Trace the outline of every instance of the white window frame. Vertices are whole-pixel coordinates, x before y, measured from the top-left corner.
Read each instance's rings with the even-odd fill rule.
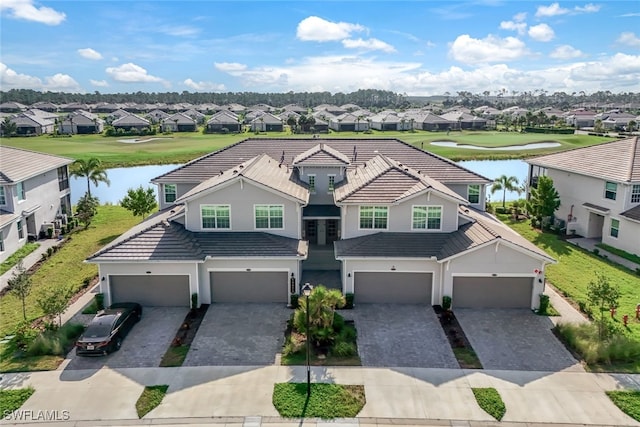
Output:
[[[207,230],[228,231],[232,229],[231,212],[231,206],[227,204],[207,204],[203,205],[200,205],[200,226],[202,230]],[[218,227],[218,217],[217,208],[228,208],[229,216],[228,215],[229,223],[229,227]],[[203,222],[204,218],[203,211],[205,208],[214,209],[214,214],[213,218],[215,225],[214,227],[205,227]]]
[[[334,174],[329,174],[328,177],[328,194],[333,194],[333,193],[335,189],[335,181],[336,175]]]
[[[309,192],[313,194],[317,193],[316,192],[316,174],[308,174]]]
[[[481,202],[480,195],[481,197],[481,185],[479,184],[469,184],[467,187],[467,201],[472,204],[480,204]],[[477,188],[478,192],[477,195],[478,199],[475,203],[470,200],[471,193],[470,195],[471,189],[472,187]]]
[[[24,184],[23,182],[19,182],[17,183],[16,184],[16,195],[19,202],[26,200],[26,192],[24,188]]]
[[[0,205],[6,205],[6,193],[5,188],[4,186],[0,186]]]
[[[412,231],[422,231],[426,232],[435,231],[441,231],[443,223],[443,214],[444,210],[442,205],[413,205],[411,212],[411,227]],[[434,208],[438,208],[440,212],[439,221],[439,228],[429,228],[429,211]],[[424,218],[424,228],[420,227],[415,227],[415,214],[417,208],[426,208],[426,215]]]
[[[631,203],[640,203],[640,184],[634,184],[633,186],[632,184],[631,197]]]
[[[285,209],[283,204],[254,204],[254,210],[253,208],[254,216],[254,230],[285,230]],[[266,207],[269,213],[267,217],[268,225],[267,227],[257,227],[257,211],[258,207]],[[281,218],[282,222],[282,227],[272,227],[271,224],[272,217],[271,216],[271,207],[280,207],[282,214]]]
[[[611,218],[610,225],[609,233],[610,237],[617,239],[619,237],[620,231],[620,220],[615,218]],[[614,228],[614,220],[617,224],[616,228],[615,226]],[[615,231],[615,236],[614,233],[614,229]]]
[[[605,199],[615,201],[617,197],[618,186],[617,183],[609,181],[605,181],[604,196]],[[607,189],[608,184],[612,184],[615,185],[615,190],[611,191]],[[607,197],[608,192],[613,194],[613,197]]]
[[[170,203],[174,203],[177,198],[177,184],[163,184],[163,195],[164,203],[166,204]],[[173,201],[168,201],[167,198],[167,193],[168,195],[167,189],[168,189],[171,188],[175,190],[174,193],[175,197]]]
[[[390,215],[388,206],[372,205],[366,205],[362,206],[359,206],[358,223],[358,230],[388,230],[389,226],[389,215]],[[376,209],[384,209],[386,213],[386,220],[384,228],[376,227]],[[362,217],[363,209],[372,209],[372,213],[371,220],[372,222],[371,227],[362,227]]]
[[[20,220],[16,222],[17,226],[18,237],[19,241],[24,240],[25,236],[24,229],[22,222],[22,220]]]

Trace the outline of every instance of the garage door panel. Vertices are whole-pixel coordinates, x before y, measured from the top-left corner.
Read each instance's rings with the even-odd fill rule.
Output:
[[[426,304],[431,305],[432,285],[432,273],[426,273],[380,272],[356,272],[354,282],[354,290],[356,301],[362,303],[397,303]]]
[[[287,302],[288,294],[288,272],[268,272],[252,271],[250,272],[210,272],[212,302],[219,302],[231,303],[235,302],[277,303]]]
[[[530,277],[454,277],[453,282],[453,292],[452,303],[455,308],[530,308],[532,296],[532,284],[533,279]]]
[[[190,304],[189,275],[173,275],[111,275],[109,278],[112,303],[119,302],[137,302],[144,306],[173,306],[188,307]]]

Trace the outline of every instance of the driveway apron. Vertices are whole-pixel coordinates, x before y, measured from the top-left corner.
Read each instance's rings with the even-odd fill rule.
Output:
[[[75,354],[75,349],[67,356],[71,359],[65,369],[99,369],[105,366],[112,368],[158,367],[161,360],[171,343],[188,312],[188,308],[176,307],[143,307],[143,312],[141,320],[135,324],[123,341],[121,349],[106,356],[88,357],[80,357]]]
[[[239,304],[215,303],[210,306],[192,344],[183,366],[218,366],[222,365],[247,366],[258,366],[275,364],[276,354],[282,351],[287,320],[293,311],[282,304]]]
[[[485,369],[535,371],[556,371],[567,370],[582,371],[583,369],[564,346],[552,333],[553,324],[547,316],[539,316],[526,309],[456,309],[455,315]]]
[[[340,313],[346,318],[354,320],[358,335],[358,349],[363,366],[388,367],[454,368],[459,368],[447,339],[432,308],[424,305],[394,304],[357,304],[353,310],[345,310]]]

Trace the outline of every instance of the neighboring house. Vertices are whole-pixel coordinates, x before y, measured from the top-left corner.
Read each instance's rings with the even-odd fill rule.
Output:
[[[162,132],[193,132],[197,131],[197,124],[195,120],[191,117],[183,113],[175,113],[166,118],[162,120]]]
[[[567,234],[575,234],[589,238],[601,239],[603,243],[640,255],[640,137],[621,140],[528,159],[529,166],[528,184],[535,187],[538,175],[546,175],[552,179],[561,199],[561,205],[555,216],[564,220]]]
[[[41,102],[37,102],[31,105],[31,108],[34,108],[45,111],[55,113],[58,111],[58,106],[55,104],[50,102],[42,101]]]
[[[155,124],[159,123],[170,116],[169,114],[161,110],[157,109],[156,109],[146,114],[146,116],[151,122],[151,123]]]
[[[190,109],[188,110],[183,112],[182,114],[192,118],[197,124],[204,124],[204,123],[206,119],[206,115],[200,112],[195,109]]]
[[[11,121],[16,124],[16,134],[22,136],[32,136],[53,133],[55,122],[51,119],[46,119],[38,116],[22,113],[12,116]]]
[[[125,131],[129,131],[132,129],[142,130],[144,128],[151,128],[151,124],[150,121],[139,116],[134,114],[129,114],[113,121],[111,124],[115,129],[124,129]]]
[[[83,110],[80,110],[69,114],[65,117],[60,119],[58,132],[62,134],[94,134],[101,133],[104,129],[104,120],[97,115]]]
[[[487,120],[481,117],[475,116],[462,111],[454,111],[443,114],[442,118],[450,121],[453,125],[453,129],[485,129],[487,126]]]
[[[269,132],[273,131],[277,132],[281,132],[284,130],[284,126],[282,120],[278,117],[270,113],[264,113],[259,115],[250,121],[250,128],[252,132]]]
[[[0,156],[3,160],[0,164],[0,262],[4,261],[27,242],[38,237],[41,231],[66,222],[66,215],[71,214],[71,207],[68,165],[72,163],[71,159],[0,145]]]
[[[14,102],[2,102],[4,103],[0,103],[0,112],[9,113],[18,113],[23,111],[27,109],[27,106],[20,103]]]
[[[365,117],[357,116],[351,113],[345,113],[330,119],[329,123],[329,127],[333,130],[338,132],[345,131],[365,131],[369,129],[369,124]]]
[[[208,120],[206,125],[208,132],[240,132],[242,128],[242,125],[239,120],[238,116],[230,111],[223,110],[216,113]]]
[[[191,294],[197,294],[199,303],[232,302],[269,302],[288,303],[291,295],[298,294],[302,283],[323,284],[354,294],[357,303],[380,302],[440,304],[444,295],[452,296],[454,307],[536,307],[543,289],[545,266],[555,260],[484,211],[487,179],[452,162],[395,139],[254,139],[245,140],[204,156],[152,180],[157,186],[161,211],[116,239],[87,260],[98,265],[106,304],[130,299],[151,306],[189,306]],[[323,270],[320,280],[316,270]]]
[[[456,127],[458,123],[454,123],[437,115],[430,112],[422,112],[415,115],[408,117],[413,118],[413,125],[414,129],[424,130],[431,131],[440,131],[449,130]]]

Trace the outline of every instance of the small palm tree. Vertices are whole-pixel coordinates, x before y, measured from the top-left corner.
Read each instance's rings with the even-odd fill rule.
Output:
[[[514,176],[507,177],[506,175],[501,175],[499,178],[495,179],[491,187],[491,193],[493,194],[497,191],[503,190],[503,209],[507,208],[506,207],[506,191],[517,191],[520,195],[520,190],[519,183],[518,179]]]
[[[75,177],[86,177],[87,181],[87,194],[91,197],[90,188],[91,181],[97,187],[99,182],[102,182],[110,186],[110,181],[104,168],[98,158],[91,158],[87,160],[81,159],[75,161],[71,170],[71,175]]]

